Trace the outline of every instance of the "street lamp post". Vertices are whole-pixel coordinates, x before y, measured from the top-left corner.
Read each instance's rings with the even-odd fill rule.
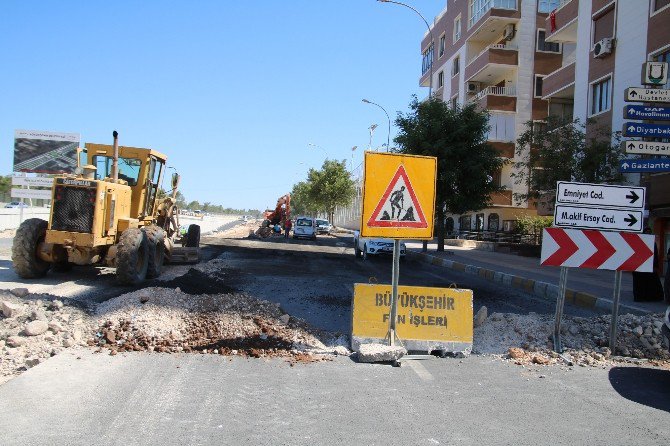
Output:
[[[389,152],[390,146],[390,142],[391,122],[390,118],[385,108],[378,104],[374,102],[370,101],[366,99],[362,99],[362,102],[369,104],[375,105],[376,106],[383,110],[387,117],[388,122],[388,126],[387,143],[386,151]]]
[[[318,145],[312,143],[308,143],[308,146],[313,148],[317,148],[323,151],[326,156],[326,160],[327,158],[328,160],[329,156],[326,150],[322,147]]]
[[[377,124],[373,124],[367,129],[369,129],[369,133],[370,137],[368,150],[372,150],[372,136],[374,131],[378,126]]]
[[[431,38],[431,43],[430,47],[432,50],[430,62],[430,69],[429,92],[429,99],[432,95],[433,75],[434,45],[435,41],[432,29],[431,27],[421,13],[413,7],[404,3],[396,1],[390,0],[378,0],[378,2],[391,3],[406,7],[410,9],[416,13],[423,20],[427,27]]]
[[[357,149],[358,148],[357,146],[353,146],[351,149],[351,172],[353,175],[353,171],[354,153]]]

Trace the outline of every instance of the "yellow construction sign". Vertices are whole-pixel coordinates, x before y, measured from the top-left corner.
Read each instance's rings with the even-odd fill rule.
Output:
[[[361,236],[366,237],[380,237],[396,239],[433,239],[433,221],[435,201],[437,158],[431,157],[372,152],[366,152],[364,168],[363,203],[361,226]]]
[[[401,342],[422,341],[449,346],[448,350],[459,351],[471,349],[473,338],[473,290],[462,289],[407,286],[399,286],[398,290],[396,331]],[[383,340],[388,333],[391,298],[391,285],[354,284],[352,335],[353,343],[374,340]]]

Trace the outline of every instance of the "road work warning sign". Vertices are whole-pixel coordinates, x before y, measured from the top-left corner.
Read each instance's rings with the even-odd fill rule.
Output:
[[[362,237],[375,237],[417,239],[433,239],[433,220],[435,197],[435,185],[437,161],[435,157],[414,156],[372,152],[365,152],[365,162],[361,232]]]
[[[397,308],[397,335],[408,350],[430,351],[439,350],[457,352],[471,350],[473,339],[473,290],[460,289],[407,286],[399,286]],[[356,349],[362,343],[383,341],[388,332],[391,300],[391,285],[354,284],[352,335],[352,348]]]

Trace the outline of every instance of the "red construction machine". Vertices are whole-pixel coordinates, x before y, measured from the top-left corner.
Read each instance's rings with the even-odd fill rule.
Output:
[[[264,222],[263,226],[273,226],[279,224],[282,228],[286,220],[290,219],[290,194],[286,194],[277,200],[276,208],[274,210],[266,210],[263,215],[264,217]]]

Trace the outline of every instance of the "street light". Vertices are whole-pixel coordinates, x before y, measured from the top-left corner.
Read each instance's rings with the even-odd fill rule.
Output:
[[[383,110],[387,117],[388,121],[388,125],[387,146],[386,150],[388,153],[390,146],[390,141],[391,121],[389,115],[384,107],[374,102],[370,101],[366,99],[362,99],[363,104],[364,103],[371,104],[376,106]]]
[[[329,156],[325,149],[322,147],[318,145],[312,143],[308,143],[308,146],[315,148],[318,148],[323,151],[326,156],[326,160],[327,158],[328,160]]]
[[[351,172],[353,173],[354,152],[356,151],[358,147],[357,146],[353,146],[351,149]]]
[[[369,130],[370,139],[369,144],[369,150],[373,149],[372,148],[372,136],[374,131],[378,126],[377,124],[373,124],[368,128]]]
[[[413,7],[404,3],[396,1],[390,0],[378,0],[378,2],[391,3],[403,6],[410,9],[416,13],[423,20],[427,27],[431,38],[431,47],[433,52],[431,53],[430,68],[429,94],[429,98],[432,96],[433,72],[434,45],[435,41],[432,29],[431,27],[421,13]]]

